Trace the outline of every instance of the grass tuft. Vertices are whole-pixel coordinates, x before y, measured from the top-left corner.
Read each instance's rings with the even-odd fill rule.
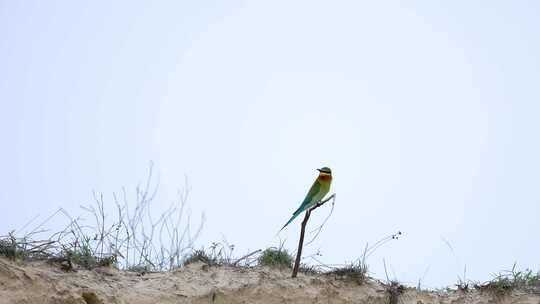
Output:
[[[211,266],[217,265],[217,263],[216,259],[209,256],[204,249],[198,249],[200,250],[195,250],[185,258],[183,262],[183,266],[186,266],[194,263],[201,262]]]
[[[147,264],[147,265],[142,264],[140,265],[133,265],[126,269],[126,271],[133,272],[143,275],[147,273],[152,271],[152,266]]]
[[[207,264],[209,266],[237,266],[237,263],[233,259],[233,252],[235,247],[233,244],[229,244],[226,240],[222,242],[213,242],[208,249],[201,248],[193,251],[184,258],[182,265],[186,266],[193,263],[200,262]]]
[[[348,281],[353,281],[361,285],[365,283],[369,279],[368,272],[368,265],[362,260],[358,260],[357,262],[353,262],[342,267],[339,267],[325,273],[325,274],[333,276],[337,279]]]
[[[0,256],[3,256],[12,259],[20,258],[23,253],[22,251],[18,250],[18,246],[15,238],[14,238],[10,235],[11,236],[0,239]]]
[[[389,282],[385,284],[384,283],[385,290],[388,296],[388,300],[389,304],[398,304],[399,302],[399,298],[403,293],[405,290],[405,286],[400,283],[396,280],[393,280]]]
[[[319,266],[315,265],[305,264],[300,264],[299,268],[299,272],[302,273],[309,275],[317,275],[323,273]]]
[[[264,250],[261,254],[258,259],[258,265],[263,266],[267,266],[277,268],[291,268],[293,261],[293,257],[289,254],[287,250],[282,247],[277,248],[275,247],[271,247]]]
[[[481,291],[488,291],[500,296],[506,295],[515,290],[526,291],[532,291],[536,292],[540,291],[540,272],[533,272],[532,270],[528,269],[521,271],[516,270],[516,264],[514,264],[511,270],[504,271],[496,275],[492,280],[482,284],[475,284],[475,288]]]

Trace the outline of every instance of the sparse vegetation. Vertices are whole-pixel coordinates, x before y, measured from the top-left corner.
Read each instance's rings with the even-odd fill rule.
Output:
[[[229,244],[226,240],[222,242],[213,242],[208,249],[203,248],[196,250],[194,250],[185,257],[182,265],[185,266],[193,263],[200,262],[204,263],[210,266],[238,266],[233,257],[233,252],[235,247],[233,244]]]
[[[289,254],[287,250],[281,246],[278,248],[272,247],[264,250],[261,254],[258,259],[258,264],[262,266],[266,266],[280,268],[291,268],[293,261],[293,257]]]
[[[0,241],[0,256],[3,256],[11,259],[22,258],[23,251],[19,249],[15,238],[10,234],[8,237],[3,237]]]
[[[458,280],[454,287],[458,288],[456,289],[464,293],[466,293],[470,291],[471,289],[471,283],[470,281],[466,279],[466,273],[467,269],[465,264],[464,266],[463,275],[461,276],[458,275]]]
[[[514,264],[511,270],[505,271],[498,274],[490,281],[480,284],[475,284],[475,288],[481,291],[487,291],[495,293],[497,295],[505,295],[515,290],[528,291],[540,291],[540,271],[534,273],[532,270],[528,269],[521,271],[516,270],[516,264]]]
[[[185,255],[189,252],[202,229],[204,216],[196,230],[192,231],[190,216],[185,210],[189,193],[187,182],[183,190],[179,193],[178,200],[157,217],[150,210],[156,196],[158,187],[152,185],[152,166],[150,166],[149,174],[144,186],[136,186],[134,205],[129,203],[128,194],[124,188],[120,194],[112,193],[112,203],[105,204],[105,195],[94,193],[94,204],[82,208],[93,220],[89,222],[82,216],[74,218],[66,211],[61,208],[38,226],[20,236],[21,231],[16,231],[0,238],[0,255],[20,260],[42,259],[64,263],[64,268],[68,270],[77,265],[83,268],[90,269],[101,266],[113,266],[123,269],[139,269],[143,268],[147,271],[161,271],[174,269],[182,265]],[[49,220],[60,215],[69,220],[68,226],[40,241],[39,237],[48,232],[43,227]],[[104,208],[108,205],[117,207],[113,212]]]
[[[359,261],[353,262],[342,267],[339,267],[325,273],[328,275],[334,276],[335,278],[344,280],[348,280],[356,282],[359,284],[364,284],[368,279],[368,267],[364,260],[360,259]]]
[[[339,279],[351,280],[361,284],[365,283],[369,278],[369,268],[367,263],[367,259],[379,248],[383,245],[392,240],[397,240],[403,233],[400,231],[382,238],[370,246],[367,243],[362,254],[361,258],[355,261],[340,267],[334,268],[325,273],[334,276]]]
[[[455,285],[457,289],[458,290],[465,293],[469,291],[470,291],[470,286],[469,282],[467,282],[462,280],[458,280],[458,281]]]
[[[323,273],[323,272],[318,265],[301,264],[299,268],[299,272],[302,273],[310,275],[315,275]]]
[[[15,236],[13,231],[6,236],[0,236],[0,255],[14,260],[41,259],[46,258],[48,255],[45,249],[49,247],[53,242],[49,241],[35,241],[28,237],[24,237],[20,238]]]
[[[96,257],[88,246],[83,246],[83,247],[72,249],[68,249],[63,252],[63,254],[68,262],[69,261],[71,265],[75,264],[87,269],[92,269],[101,265],[100,264],[98,257]]]
[[[187,266],[187,265],[199,262],[201,262],[212,266],[217,264],[215,258],[211,258],[206,252],[204,249],[198,249],[200,250],[195,250],[186,257],[183,262],[183,266]]]
[[[399,302],[399,298],[405,290],[407,288],[399,282],[395,276],[395,274],[393,279],[390,279],[388,272],[386,262],[384,258],[383,261],[384,269],[385,271],[386,281],[382,283],[385,289],[386,293],[388,297],[388,303],[391,304],[396,304]]]
[[[151,272],[151,265],[132,265],[126,269],[126,271],[133,272],[141,274],[145,274],[149,272]]]
[[[385,288],[386,292],[388,296],[388,303],[391,304],[395,304],[399,303],[399,298],[401,295],[405,290],[405,286],[400,283],[396,280],[393,280],[383,284]]]
[[[106,216],[104,195],[94,193],[94,204],[82,209],[94,219],[90,224],[82,217],[73,218],[64,209],[60,209],[39,225],[22,236],[18,236],[19,231],[13,231],[4,236],[0,236],[0,256],[15,260],[46,260],[60,263],[63,270],[70,271],[77,267],[88,269],[104,266],[113,267],[142,274],[150,272],[171,270],[197,262],[201,262],[209,266],[249,267],[255,265],[279,268],[292,268],[293,257],[283,246],[267,248],[263,251],[257,250],[235,259],[233,254],[235,246],[225,241],[212,243],[208,248],[193,249],[193,245],[201,230],[204,217],[195,232],[191,231],[190,217],[185,210],[189,190],[186,185],[185,191],[179,193],[179,200],[157,218],[150,213],[150,206],[156,195],[157,188],[151,188],[152,170],[150,169],[149,176],[145,186],[136,188],[136,198],[134,208],[130,207],[125,189],[119,195],[113,194],[113,201],[116,208],[113,218]],[[466,280],[466,267],[456,285],[458,290],[464,292],[474,289],[484,292],[491,292],[499,296],[508,294],[515,290],[540,292],[540,272],[534,272],[529,269],[517,271],[515,263],[511,270],[501,272],[485,283],[474,283]],[[359,259],[343,266],[331,267],[323,264],[313,257],[317,265],[302,263],[299,271],[306,274],[322,274],[342,280],[352,281],[363,284],[369,280],[369,268],[366,260],[382,245],[401,236],[401,231],[381,239],[371,246],[366,245],[363,253]],[[37,237],[47,232],[43,227],[49,220],[58,215],[62,215],[69,220],[68,226],[44,239]],[[389,280],[388,275],[386,282],[381,282],[389,296],[389,303],[397,303],[399,297],[406,288],[396,280]]]

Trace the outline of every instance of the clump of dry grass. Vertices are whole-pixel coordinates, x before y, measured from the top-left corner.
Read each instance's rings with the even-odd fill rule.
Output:
[[[379,240],[372,245],[366,244],[364,251],[359,259],[343,266],[331,268],[332,269],[324,273],[333,276],[338,279],[355,281],[359,284],[364,284],[369,278],[369,267],[367,263],[367,259],[379,248],[390,241],[399,239],[403,233],[399,230],[398,232],[384,237]]]
[[[199,250],[195,250],[191,253],[184,259],[183,266],[186,266],[194,263],[201,262],[212,266],[218,263],[216,261],[214,258],[210,257],[208,253],[203,249],[197,249]]]
[[[481,291],[491,292],[500,296],[508,294],[515,290],[530,292],[540,292],[540,272],[534,272],[529,269],[522,271],[516,270],[516,264],[514,264],[511,270],[504,271],[494,276],[493,280],[483,283],[478,283],[474,285],[475,288]]]
[[[354,281],[361,285],[365,283],[369,279],[368,272],[368,266],[363,259],[358,261],[347,264],[344,266],[333,269],[325,273],[327,275],[333,276],[337,279]]]
[[[400,296],[402,295],[406,288],[405,286],[398,281],[394,273],[394,278],[390,280],[388,273],[385,259],[383,259],[383,263],[385,272],[386,280],[385,282],[381,282],[388,297],[388,303],[391,304],[397,304],[399,301]]]
[[[319,265],[301,264],[300,264],[299,268],[299,272],[302,273],[309,275],[318,275],[324,273],[324,272]]]
[[[221,242],[213,242],[208,249],[203,248],[195,250],[185,256],[181,265],[185,266],[193,263],[200,262],[207,264],[209,266],[235,266],[235,261],[233,258],[233,253],[235,246],[234,244],[230,244],[225,240]]]
[[[383,284],[384,287],[388,297],[388,303],[391,304],[395,304],[399,303],[399,298],[403,293],[406,289],[405,286],[400,283],[396,280],[393,280]]]
[[[82,207],[86,216],[90,215],[90,222],[82,216],[74,218],[68,212],[61,208],[34,229],[19,236],[17,230],[5,236],[0,236],[0,256],[21,260],[42,259],[63,263],[64,269],[71,269],[76,266],[89,269],[101,266],[112,266],[129,270],[161,271],[173,269],[181,266],[185,256],[190,250],[201,232],[204,221],[204,215],[196,229],[192,231],[190,215],[186,211],[189,189],[187,182],[183,190],[179,192],[178,199],[166,210],[156,217],[151,211],[157,192],[158,186],[152,184],[153,170],[152,164],[146,182],[136,187],[134,200],[132,204],[124,187],[119,194],[113,193],[111,202],[106,202],[103,194],[94,193],[94,204]],[[68,224],[60,231],[49,235],[43,239],[38,237],[49,232],[43,228],[52,217],[62,216],[68,219]],[[106,210],[105,206],[115,206],[114,210]],[[19,230],[24,230],[29,224]]]

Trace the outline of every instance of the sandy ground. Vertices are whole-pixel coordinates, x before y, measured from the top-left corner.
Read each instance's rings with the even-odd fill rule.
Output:
[[[211,267],[198,263],[174,272],[162,273],[152,273],[143,275],[107,268],[100,268],[91,271],[83,270],[68,272],[61,270],[59,266],[40,262],[27,263],[13,262],[0,257],[0,304],[42,303],[47,304],[95,304],[118,303],[132,304],[169,303],[296,303],[390,303],[390,297],[381,283],[371,282],[363,285],[322,275],[300,275],[295,279],[290,278],[290,272],[263,268],[246,269],[226,267]],[[397,299],[397,303],[427,304],[432,303],[469,303],[473,304],[490,303],[515,303],[540,304],[540,295],[515,292],[509,295],[498,297],[490,293],[468,292],[419,292],[411,288],[404,291]]]

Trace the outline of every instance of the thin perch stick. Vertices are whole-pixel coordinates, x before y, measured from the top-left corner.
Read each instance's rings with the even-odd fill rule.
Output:
[[[306,213],[304,220],[302,222],[301,227],[301,231],[298,248],[294,266],[293,269],[292,278],[298,277],[297,276],[297,274],[299,269],[301,258],[305,233],[305,228],[309,219],[311,212],[316,209],[320,207],[330,200],[335,198],[335,194],[332,194],[331,196],[326,199],[321,201],[314,206],[307,210]]]

